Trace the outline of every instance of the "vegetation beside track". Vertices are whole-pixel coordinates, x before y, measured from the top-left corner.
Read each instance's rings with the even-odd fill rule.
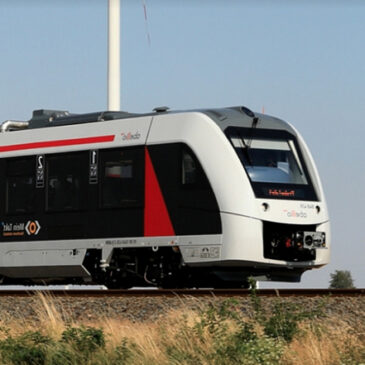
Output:
[[[214,364],[218,365],[255,364],[365,364],[365,338],[364,327],[355,327],[346,322],[346,315],[342,318],[330,318],[326,309],[328,298],[324,297],[311,308],[293,303],[283,298],[276,298],[269,311],[263,302],[267,299],[257,296],[253,289],[249,304],[252,309],[248,312],[237,299],[225,299],[221,301],[202,302],[195,309],[187,308],[171,309],[157,320],[151,321],[136,321],[119,318],[102,318],[80,321],[75,321],[56,305],[55,297],[39,294],[33,305],[37,318],[37,326],[32,322],[16,321],[5,324],[0,328],[0,364],[50,364],[54,365],[81,364],[123,364],[169,365],[176,364]]]

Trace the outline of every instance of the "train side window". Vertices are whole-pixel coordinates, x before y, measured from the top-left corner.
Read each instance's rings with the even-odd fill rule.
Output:
[[[143,203],[143,194],[144,172],[143,149],[119,149],[117,150],[107,150],[101,151],[102,171],[101,200],[101,208],[132,207],[139,206]]]
[[[182,156],[182,184],[184,185],[188,185],[195,184],[197,181],[197,168],[196,163],[193,157],[188,151],[184,150],[183,149]]]
[[[6,210],[8,214],[30,213],[34,211],[35,207],[35,187],[34,164],[34,157],[29,157],[24,159],[9,159],[7,162],[7,176],[6,199],[7,203]]]
[[[88,175],[88,153],[74,153],[72,154],[53,155],[47,158],[47,211],[65,211],[80,210],[85,207],[85,201],[86,183]]]
[[[209,184],[207,178],[203,169],[195,155],[188,147],[184,146],[182,150],[181,165],[181,184],[186,187],[190,187],[196,189],[208,188]]]

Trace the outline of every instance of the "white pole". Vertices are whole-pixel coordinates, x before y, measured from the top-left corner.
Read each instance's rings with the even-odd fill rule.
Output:
[[[120,0],[109,0],[108,13],[108,111],[120,111]]]

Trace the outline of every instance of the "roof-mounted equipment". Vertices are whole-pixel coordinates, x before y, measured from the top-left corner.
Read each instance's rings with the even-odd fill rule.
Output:
[[[25,121],[16,121],[8,120],[1,123],[0,127],[0,131],[1,133],[6,132],[17,130],[20,130],[28,128],[29,124],[29,122]]]
[[[167,112],[170,108],[166,106],[159,106],[161,107],[157,107],[152,110],[157,113],[162,113]]]
[[[65,117],[66,117],[70,115],[71,114],[67,111],[53,110],[41,109],[39,110],[35,110],[33,111],[32,120],[47,120],[49,123],[58,118]]]
[[[255,118],[255,114],[248,108],[244,106],[240,106],[239,109],[242,113],[246,114],[247,116],[251,118]]]
[[[100,122],[104,121],[128,118],[133,117],[138,115],[126,112],[111,112],[109,111],[80,114],[69,113],[68,111],[50,110],[42,109],[33,111],[33,115],[29,122],[29,128],[35,128],[52,127],[85,123]]]

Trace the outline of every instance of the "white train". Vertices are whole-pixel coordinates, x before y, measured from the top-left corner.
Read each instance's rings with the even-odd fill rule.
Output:
[[[135,286],[182,287],[245,287],[249,277],[277,281],[299,281],[303,271],[323,266],[329,262],[330,246],[330,226],[324,195],[319,176],[309,150],[298,132],[286,122],[267,115],[254,113],[243,106],[218,109],[172,112],[160,107],[150,114],[133,114],[122,112],[105,112],[77,115],[62,111],[36,110],[28,122],[6,121],[1,125],[0,142],[0,275],[3,283],[59,282],[104,284],[111,288],[126,288]]]

